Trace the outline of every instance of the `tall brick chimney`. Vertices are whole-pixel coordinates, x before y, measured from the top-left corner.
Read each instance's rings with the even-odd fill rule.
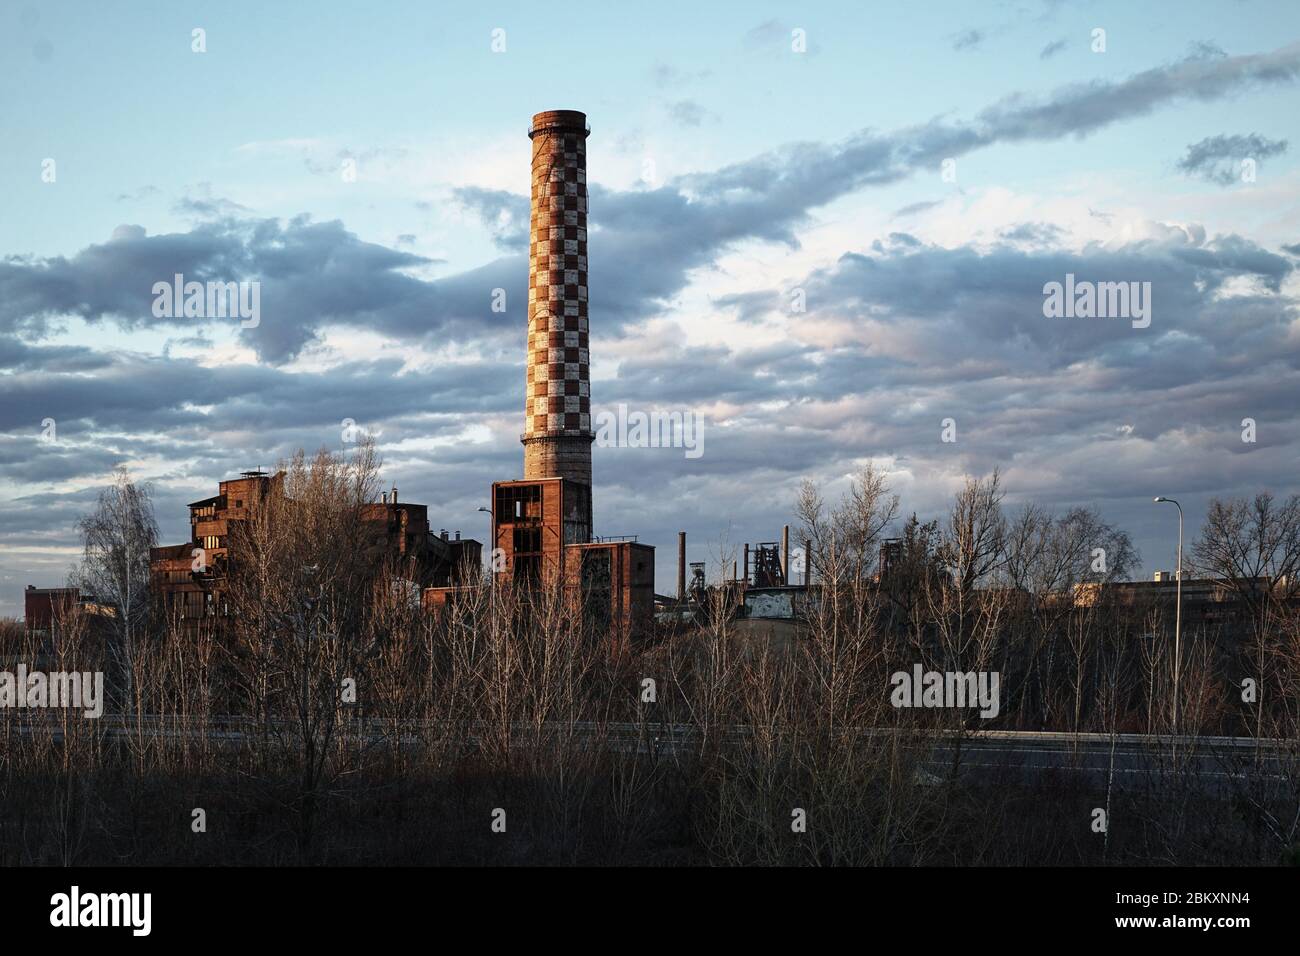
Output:
[[[536,113],[528,133],[532,143],[528,348],[524,444],[524,479],[562,477],[591,487],[591,445],[594,439],[590,417],[587,258],[586,116],[581,111],[559,110]]]

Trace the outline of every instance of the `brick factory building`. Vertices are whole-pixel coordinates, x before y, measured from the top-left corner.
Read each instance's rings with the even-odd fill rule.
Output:
[[[183,627],[194,628],[204,620],[226,616],[225,582],[231,544],[231,531],[283,477],[283,471],[272,476],[259,471],[243,472],[240,478],[219,482],[218,494],[189,504],[191,537],[186,543],[152,549],[150,563],[152,591],[162,613],[179,621]],[[385,561],[408,559],[418,587],[451,585],[465,564],[477,568],[481,560],[481,542],[430,530],[427,505],[399,501],[397,488],[384,492],[380,501],[364,505],[362,516],[367,552],[377,567]]]
[[[594,439],[590,410],[586,140],[590,132],[583,112],[561,110],[536,113],[528,130],[532,143],[527,350],[523,443],[523,479],[495,482],[492,487],[492,546],[500,557],[495,572],[522,583],[560,584],[581,600],[584,613],[595,623],[636,630],[648,625],[654,614],[654,548],[627,538],[601,538],[594,536],[591,447]],[[451,588],[426,591],[426,603],[437,607],[453,595]]]
[[[494,482],[491,493],[493,573],[529,585],[560,585],[582,602],[583,612],[595,623],[636,630],[652,622],[654,611],[654,548],[627,537],[595,537],[592,502],[592,446],[595,436],[591,421],[587,251],[586,117],[582,112],[560,110],[536,113],[531,124],[532,160],[527,354],[522,479]],[[283,475],[247,471],[239,478],[221,482],[216,495],[190,504],[191,537],[187,543],[154,549],[150,557],[154,589],[164,611],[190,625],[225,614],[224,585],[232,529]],[[439,608],[459,590],[456,570],[481,562],[480,542],[431,534],[426,506],[399,501],[396,488],[380,502],[367,506],[374,559],[413,558],[427,608]]]
[[[84,594],[76,587],[39,588],[29,584],[24,591],[24,626],[28,635],[43,638],[49,636],[56,625],[62,625],[75,616],[81,616],[93,621],[105,621],[116,617],[116,608],[112,605],[101,602],[91,595]]]

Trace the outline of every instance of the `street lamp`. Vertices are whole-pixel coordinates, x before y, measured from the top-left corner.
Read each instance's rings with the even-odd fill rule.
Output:
[[[1178,510],[1179,520],[1179,528],[1176,579],[1176,611],[1174,680],[1173,729],[1176,736],[1178,730],[1179,681],[1180,659],[1181,605],[1181,566],[1183,542],[1183,513],[1180,505],[1176,500],[1163,496],[1158,496],[1153,499],[1157,503],[1173,503]]]
[[[492,553],[495,549],[495,542],[493,539],[495,531],[492,520],[492,511],[488,508],[481,506],[476,511],[488,514],[490,522],[488,546],[489,544],[489,599],[490,607],[494,607],[495,581],[496,574],[493,566]]]
[[[490,558],[491,550],[495,543],[492,539],[494,531],[492,524],[492,509],[481,506],[477,508],[477,512],[488,514],[490,523],[489,530],[489,534],[487,543],[489,547],[489,567],[491,567],[491,560]]]

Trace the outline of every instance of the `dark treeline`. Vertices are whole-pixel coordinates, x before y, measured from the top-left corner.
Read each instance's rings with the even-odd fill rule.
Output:
[[[834,508],[809,484],[796,502],[814,577],[802,627],[780,631],[733,615],[724,588],[709,590],[697,621],[641,637],[594,631],[570,595],[481,579],[439,615],[426,612],[404,582],[407,569],[366,563],[360,507],[377,496],[377,461],[368,447],[350,460],[324,454],[289,462],[283,487],[232,533],[228,616],[186,632],[139,597],[153,525],[146,492],[119,481],[88,522],[85,577],[98,573],[97,597],[140,609],[103,631],[70,614],[39,644],[10,627],[4,660],[111,675],[113,717],[88,721],[77,712],[0,710],[0,861],[7,863],[458,863],[1003,865],[1293,862],[1300,839],[1300,623],[1292,593],[1257,578],[1295,579],[1297,501],[1216,502],[1194,554],[1199,567],[1239,595],[1226,618],[1184,623],[1178,686],[1178,731],[1195,739],[1170,760],[1159,750],[1145,771],[1122,781],[1072,773],[970,773],[961,744],[986,728],[1166,734],[1173,729],[1172,607],[1163,601],[1121,601],[1105,586],[1129,575],[1138,560],[1124,534],[1092,511],[1004,513],[998,476],[968,482],[942,520],[900,519],[899,502],[870,470]],[[926,670],[998,672],[1000,714],[986,721],[972,709],[894,707],[889,677],[920,663]],[[1269,773],[1208,789],[1193,754],[1221,732],[1283,741]],[[889,535],[903,538],[889,573],[877,582],[879,543]],[[1092,827],[1097,807],[1109,811],[1105,834]]]

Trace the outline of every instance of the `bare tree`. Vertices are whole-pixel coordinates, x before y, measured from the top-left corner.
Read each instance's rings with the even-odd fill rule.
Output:
[[[827,555],[835,551],[837,569],[859,581],[867,579],[875,569],[877,548],[885,531],[898,517],[899,497],[891,492],[885,475],[869,461],[853,476],[848,490],[837,507],[828,509],[818,486],[809,479],[801,484],[795,503],[795,516],[799,522],[800,537],[812,543],[813,555],[808,556],[810,567],[823,578],[829,565]]]
[[[1267,490],[1250,499],[1211,500],[1203,528],[1192,549],[1194,567],[1202,574],[1220,579],[1231,594],[1241,602],[1249,623],[1251,665],[1261,688],[1281,682],[1274,665],[1284,657],[1279,648],[1282,612],[1300,596],[1300,494],[1279,503]],[[1262,732],[1263,708],[1255,709],[1256,735]]]
[[[363,511],[377,494],[379,461],[372,442],[365,442],[347,459],[322,450],[310,460],[300,451],[251,505],[247,519],[231,525],[228,599],[238,643],[238,681],[262,718],[263,764],[285,759],[299,771],[296,798],[300,846],[305,850],[311,842],[315,817],[325,782],[339,769],[330,766],[331,746],[339,730],[344,707],[369,690],[366,681],[377,654],[365,622],[382,568],[367,551],[369,527]]]
[[[123,467],[114,472],[112,483],[100,491],[94,511],[82,518],[79,524],[84,543],[82,560],[70,576],[75,586],[101,601],[115,606],[114,637],[110,650],[122,691],[122,707],[135,714],[140,711],[136,678],[139,669],[138,646],[148,625],[149,611],[150,550],[157,544],[158,532],[152,504],[152,488],[148,483],[136,484]]]

